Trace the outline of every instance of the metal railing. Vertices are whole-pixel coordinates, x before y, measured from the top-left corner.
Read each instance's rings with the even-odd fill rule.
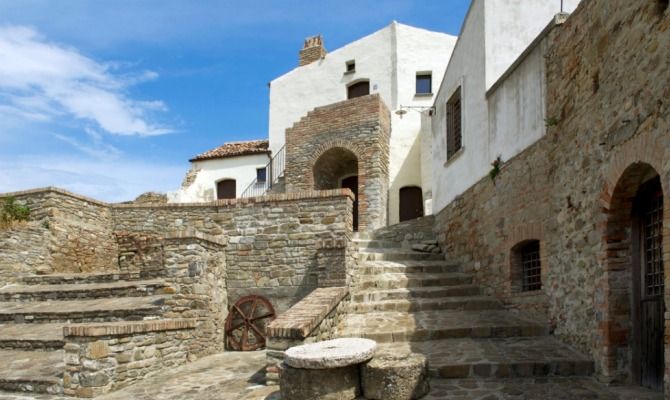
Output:
[[[281,176],[283,175],[285,167],[285,148],[283,145],[273,156],[265,168],[266,174],[265,181],[259,181],[257,176],[242,193],[240,197],[243,198],[261,196],[265,194],[275,186]]]

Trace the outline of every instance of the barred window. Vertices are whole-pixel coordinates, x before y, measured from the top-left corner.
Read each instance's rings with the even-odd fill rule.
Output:
[[[458,87],[447,103],[446,107],[447,123],[447,130],[446,134],[447,140],[447,159],[451,158],[454,154],[460,150],[462,146],[461,99],[461,87]]]
[[[529,240],[517,244],[512,250],[512,277],[511,275],[513,291],[537,291],[542,289],[542,271],[540,251],[540,242],[537,240]]]

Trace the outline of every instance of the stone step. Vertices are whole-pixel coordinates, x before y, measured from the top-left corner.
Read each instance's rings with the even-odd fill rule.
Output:
[[[59,322],[93,322],[127,320],[138,320],[158,317],[163,314],[165,301],[168,296],[146,296],[142,297],[112,298],[82,300],[48,301],[27,303],[9,302],[0,302],[0,322],[9,323],[36,323]]]
[[[0,365],[0,390],[19,392],[41,393],[58,394],[62,393],[62,378],[65,367],[64,360],[64,353],[62,350],[54,351],[30,351],[0,350],[0,359],[4,361]]]
[[[395,311],[408,312],[438,310],[479,310],[502,309],[502,305],[496,298],[487,296],[464,296],[460,297],[453,297],[429,299],[395,300],[389,300],[369,302],[351,303],[351,311],[354,313],[365,313],[383,311]]]
[[[381,273],[383,274],[361,275],[355,286],[357,291],[361,291],[373,289],[385,290],[392,289],[421,287],[448,286],[470,284],[474,281],[472,275],[463,273],[441,273],[437,274],[417,273],[412,274],[396,273]]]
[[[148,270],[125,272],[120,271],[116,272],[84,273],[60,274],[34,275],[28,275],[20,278],[21,282],[27,285],[41,285],[64,284],[91,283],[98,283],[120,281],[128,281],[148,279],[159,278],[165,274],[165,269],[159,270]]]
[[[478,339],[465,338],[403,343],[384,343],[380,345],[377,354],[390,353],[394,354],[412,352],[425,354],[429,360],[430,374],[435,377],[453,379],[511,378],[561,376],[585,376],[592,375],[594,371],[594,362],[583,354],[578,352],[551,336],[533,337]]]
[[[352,296],[352,302],[358,302],[378,301],[391,300],[452,297],[467,296],[476,296],[481,294],[481,288],[476,285],[455,285],[457,286],[439,287],[424,287],[406,288],[382,290],[372,289],[359,292],[355,292]]]
[[[44,284],[40,285],[11,285],[0,288],[0,302],[8,302],[12,301],[21,302],[55,300],[88,299],[115,297],[130,297],[147,296],[174,293],[174,288],[162,280],[157,279],[151,280],[127,281],[116,281],[97,283]]]
[[[409,250],[395,249],[387,249],[371,248],[369,249],[363,249],[358,252],[358,259],[361,261],[392,261],[415,260],[444,260],[444,255],[439,253],[431,253],[417,252]]]
[[[413,261],[372,261],[361,263],[356,270],[357,273],[371,275],[381,273],[447,273],[460,271],[460,264],[443,261]]]
[[[438,310],[440,311],[402,312],[377,312],[362,314],[349,314],[338,328],[338,337],[361,337],[368,338],[381,342],[394,342],[419,341],[458,338],[492,338],[542,336],[548,334],[548,327],[523,319],[507,311],[501,310],[466,311]]]
[[[54,350],[62,348],[64,344],[63,331],[64,323],[24,324],[11,324],[0,325],[0,349],[29,350]]]

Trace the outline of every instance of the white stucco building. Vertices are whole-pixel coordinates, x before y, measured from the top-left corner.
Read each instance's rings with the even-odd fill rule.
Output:
[[[269,130],[270,149],[276,154],[285,144],[285,131],[314,108],[348,99],[351,90],[363,86],[364,94],[378,94],[392,112],[388,206],[388,223],[393,224],[399,221],[399,193],[402,188],[420,188],[425,201],[430,205],[431,185],[429,174],[422,174],[422,163],[429,166],[431,157],[429,146],[421,147],[421,112],[427,114],[434,100],[434,93],[442,80],[445,69],[456,41],[456,37],[394,22],[384,28],[327,54],[322,48],[316,61],[300,66],[271,82],[270,97]],[[431,213],[428,206],[424,213]]]
[[[435,114],[432,119],[432,146],[433,208],[436,213],[490,172],[492,163],[499,155],[503,161],[508,160],[545,134],[544,90],[545,86],[544,78],[543,37],[549,27],[561,21],[559,14],[574,11],[580,0],[523,0],[473,0],[467,15],[435,100]]]
[[[258,185],[264,185],[267,174],[265,170],[270,158],[267,140],[255,140],[257,141],[234,142],[228,143],[198,155],[191,159],[191,168],[185,178],[181,188],[173,192],[168,193],[168,202],[174,203],[201,202],[211,201],[219,199],[240,197],[253,181],[259,182]]]

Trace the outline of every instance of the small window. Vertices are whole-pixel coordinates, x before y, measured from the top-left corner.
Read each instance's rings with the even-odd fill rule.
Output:
[[[351,60],[346,62],[346,73],[351,73],[355,72],[355,66],[356,68],[355,60]]]
[[[447,159],[451,158],[456,153],[461,149],[462,145],[461,102],[461,88],[459,87],[448,101],[446,106],[447,126]]]
[[[225,179],[217,183],[217,199],[232,199],[236,198],[236,180],[232,179]]]
[[[257,182],[262,183],[266,182],[266,168],[264,167],[262,168],[257,168]]]
[[[512,273],[513,285],[517,291],[534,291],[541,290],[542,286],[542,270],[540,252],[540,242],[537,240],[530,240],[519,243],[512,250],[512,263],[513,275]]]
[[[369,81],[361,81],[356,83],[349,86],[347,94],[349,99],[369,95],[370,93],[370,86]]]
[[[432,73],[417,73],[416,78],[416,94],[432,94]]]

